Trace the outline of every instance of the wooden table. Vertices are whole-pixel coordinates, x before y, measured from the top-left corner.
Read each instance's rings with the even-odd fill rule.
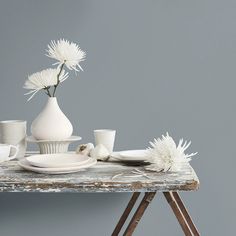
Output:
[[[192,167],[188,164],[184,164],[178,172],[159,173],[147,171],[142,167],[127,166],[116,162],[98,162],[98,164],[87,170],[72,174],[56,175],[51,175],[39,174],[23,170],[18,166],[16,161],[8,161],[0,164],[0,192],[74,192],[78,193],[119,192],[132,192],[133,194],[127,206],[113,231],[112,236],[118,236],[124,224],[135,205],[136,202],[143,192],[143,197],[128,225],[123,235],[128,236],[132,235],[146,209],[153,199],[157,192],[162,192],[174,213],[185,235],[189,236],[194,235],[200,235],[185,207],[177,191],[189,191],[198,189],[199,185],[199,180]],[[136,176],[132,173],[136,169],[146,172],[147,176]],[[118,174],[123,173],[123,176]]]

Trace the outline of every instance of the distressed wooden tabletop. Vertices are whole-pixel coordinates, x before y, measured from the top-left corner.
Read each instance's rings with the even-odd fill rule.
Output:
[[[175,191],[180,190],[184,191],[195,190],[199,187],[199,180],[192,167],[188,164],[184,164],[179,172],[174,172],[158,173],[145,170],[144,166],[129,166],[116,162],[99,162],[94,166],[86,170],[71,174],[53,175],[40,174],[24,170],[17,163],[17,161],[8,161],[0,164],[0,192],[90,192],[132,192],[169,191]],[[133,174],[133,171],[138,171],[136,170],[145,171],[146,176]]]

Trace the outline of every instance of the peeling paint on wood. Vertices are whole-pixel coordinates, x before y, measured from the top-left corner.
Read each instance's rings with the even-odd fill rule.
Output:
[[[24,170],[18,166],[17,161],[8,161],[0,164],[0,192],[142,192],[165,191],[183,191],[196,190],[199,186],[199,180],[192,167],[188,164],[183,165],[180,171],[176,172],[160,173],[145,171],[143,166],[127,166],[117,162],[98,162],[98,164],[86,170],[71,174],[53,175],[40,174]],[[141,176],[133,178],[129,178],[124,175],[119,176],[114,179],[111,178],[120,173],[131,174],[134,168],[144,171],[150,177]]]

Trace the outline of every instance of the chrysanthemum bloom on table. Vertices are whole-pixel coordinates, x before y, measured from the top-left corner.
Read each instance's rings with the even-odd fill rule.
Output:
[[[47,54],[46,55],[51,58],[58,60],[57,65],[58,63],[59,67],[65,65],[69,70],[73,70],[78,71],[78,68],[83,71],[82,67],[80,66],[80,62],[84,61],[85,59],[86,53],[76,44],[72,42],[70,42],[67,40],[61,39],[56,42],[57,41],[51,41],[51,45],[48,45]]]
[[[27,77],[29,78],[25,81],[24,88],[30,90],[29,92],[24,95],[31,95],[28,100],[29,101],[38,91],[43,90],[44,90],[46,94],[50,97],[52,96],[52,95],[49,90],[51,86],[56,86],[58,82],[58,79],[59,69],[54,69],[50,68],[37,72]],[[60,83],[64,81],[68,78],[68,73],[67,73],[63,70],[62,70],[59,76],[59,81]]]
[[[162,138],[154,139],[154,142],[150,142],[151,148],[150,146],[147,150],[147,154],[150,158],[150,162],[153,163],[156,168],[162,171],[177,171],[181,168],[181,164],[191,161],[192,157],[198,153],[185,154],[186,149],[190,146],[191,142],[190,142],[185,141],[184,143],[182,138],[176,146],[176,144],[172,137],[167,133],[166,136],[162,135]]]

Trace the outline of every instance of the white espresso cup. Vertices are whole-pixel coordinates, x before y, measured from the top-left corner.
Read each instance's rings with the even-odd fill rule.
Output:
[[[17,154],[18,154],[19,148],[17,146],[5,144],[0,144],[0,162],[5,162],[3,161],[11,160],[15,158],[16,158]],[[12,155],[10,155],[12,149],[13,151],[14,149],[14,154]]]
[[[22,120],[6,120],[4,121],[0,121],[0,143],[5,144],[10,144],[16,146],[18,146],[19,150],[17,156],[18,159],[23,158],[25,154],[26,150],[26,121]],[[13,154],[12,150],[11,153],[12,154]]]
[[[98,130],[94,130],[95,144],[97,145],[101,144],[105,146],[110,154],[113,152],[114,142],[115,140],[116,130],[104,129],[100,129]]]

